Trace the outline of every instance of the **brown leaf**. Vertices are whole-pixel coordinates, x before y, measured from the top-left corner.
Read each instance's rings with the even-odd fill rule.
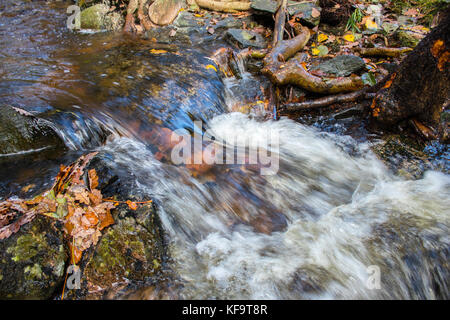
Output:
[[[88,173],[89,179],[89,186],[91,191],[97,188],[99,184],[98,183],[98,177],[95,169],[90,169]]]

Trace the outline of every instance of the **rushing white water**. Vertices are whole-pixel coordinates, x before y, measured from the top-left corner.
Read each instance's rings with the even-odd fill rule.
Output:
[[[391,175],[369,150],[367,144],[358,144],[349,137],[325,134],[287,119],[260,122],[240,113],[231,113],[215,117],[209,124],[217,136],[237,136],[237,146],[245,137],[262,138],[268,131],[277,132],[280,140],[280,167],[277,175],[261,176],[258,172],[222,167],[216,172],[214,182],[205,182],[191,176],[187,169],[158,162],[144,146],[133,140],[124,137],[107,144],[106,150],[115,155],[115,164],[129,168],[133,172],[141,189],[156,199],[161,207],[160,214],[164,227],[171,239],[171,254],[175,261],[175,270],[183,282],[182,298],[296,299],[301,298],[425,298],[448,297],[448,270],[450,187],[450,176],[436,172],[427,172],[422,180],[406,181]],[[287,224],[266,233],[257,231],[256,224],[270,224],[273,215],[286,217]],[[368,279],[379,267],[381,286],[374,289],[375,278]],[[257,220],[261,216],[270,218]]]

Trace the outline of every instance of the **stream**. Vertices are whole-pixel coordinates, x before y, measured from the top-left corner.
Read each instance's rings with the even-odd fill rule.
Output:
[[[267,120],[258,115],[231,112],[236,101],[249,101],[247,94],[258,81],[244,71],[242,79],[221,79],[213,68],[206,68],[213,62],[208,58],[225,43],[209,42],[168,48],[164,54],[154,54],[154,42],[142,38],[104,32],[94,33],[75,33],[65,28],[67,2],[20,1],[0,0],[0,102],[18,107],[50,122],[65,143],[66,149],[51,153],[39,152],[18,156],[13,165],[4,165],[0,170],[0,198],[16,194],[24,186],[31,183],[47,188],[58,171],[60,163],[67,163],[92,150],[104,151],[114,156],[115,165],[130,173],[140,191],[156,201],[162,223],[170,241],[169,245],[174,271],[181,284],[178,294],[183,299],[449,299],[450,211],[450,176],[442,172],[427,171],[421,180],[408,180],[392,174],[370,150],[370,142],[304,125],[289,119]],[[206,130],[233,150],[254,150],[262,146],[278,161],[275,174],[261,174],[261,166],[215,164],[208,174],[169,162],[156,155],[164,148],[163,140],[154,140],[155,132],[163,132],[167,129],[201,133]],[[201,126],[193,127],[193,121],[202,122]]]

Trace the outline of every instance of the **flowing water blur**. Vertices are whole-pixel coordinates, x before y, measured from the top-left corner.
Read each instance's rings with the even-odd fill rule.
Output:
[[[0,101],[22,108],[50,121],[64,140],[68,150],[63,155],[78,154],[95,148],[111,155],[115,165],[130,173],[140,191],[153,198],[158,203],[161,220],[170,240],[170,252],[174,262],[174,270],[180,285],[179,298],[220,299],[426,298],[449,298],[449,240],[450,177],[443,173],[429,171],[421,180],[405,180],[391,174],[370,150],[368,142],[357,142],[352,137],[323,132],[287,119],[263,121],[260,117],[229,112],[237,101],[246,100],[233,87],[251,88],[255,82],[249,74],[238,80],[221,80],[215,71],[204,67],[211,63],[208,58],[215,48],[166,47],[168,53],[159,55],[151,52],[155,45],[151,41],[109,33],[75,34],[65,28],[66,2],[37,2],[0,0]],[[155,156],[160,146],[153,135],[165,129],[191,128],[193,120],[202,120],[216,137],[227,137],[227,143],[240,148],[249,138],[258,141],[271,132],[279,136],[279,169],[276,175],[261,176],[254,168],[239,166],[216,166],[211,177],[196,176],[184,166],[175,166]],[[41,168],[48,167],[49,171],[30,172],[30,162],[23,165],[17,162],[17,172],[27,172],[25,179],[5,170],[1,173],[3,188],[10,193],[27,183],[34,173],[42,184],[57,172],[59,157],[50,161],[36,160]],[[371,287],[372,270],[380,271],[381,286]]]

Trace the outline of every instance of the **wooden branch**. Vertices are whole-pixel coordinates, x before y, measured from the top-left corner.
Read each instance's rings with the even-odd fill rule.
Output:
[[[413,50],[414,49],[406,47],[396,48],[382,47],[366,48],[362,48],[356,47],[355,51],[359,52],[361,56],[377,56],[398,57],[405,53],[409,52]]]
[[[278,0],[278,8],[276,14],[274,31],[273,36],[272,46],[275,47],[279,42],[283,40],[284,31],[285,27],[286,15],[287,0]]]
[[[274,69],[278,68],[281,64],[286,61],[291,57],[295,55],[298,51],[302,50],[309,40],[310,36],[309,29],[305,27],[302,27],[302,32],[297,36],[291,39],[279,41],[276,47],[275,47],[265,56],[264,60],[264,64],[267,68]]]
[[[246,11],[250,9],[251,4],[250,0],[249,2],[235,1],[226,1],[204,0],[196,0],[196,2],[198,6],[209,10],[216,11],[227,12]]]

